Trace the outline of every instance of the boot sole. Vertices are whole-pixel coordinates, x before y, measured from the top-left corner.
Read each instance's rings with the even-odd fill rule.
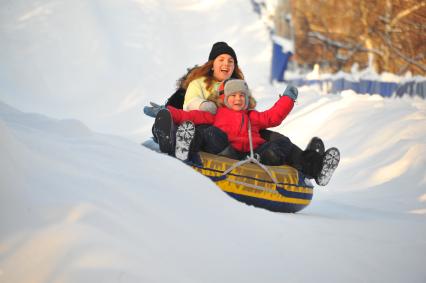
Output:
[[[195,126],[192,122],[188,121],[184,121],[178,128],[176,132],[176,141],[175,154],[176,158],[181,159],[179,160],[185,161],[188,159],[189,149],[190,151],[190,146],[195,134]]]
[[[325,152],[321,171],[317,178],[315,180],[318,185],[323,186],[327,185],[329,182],[333,174],[339,163],[340,159],[340,153],[338,149],[336,148],[330,148]]]

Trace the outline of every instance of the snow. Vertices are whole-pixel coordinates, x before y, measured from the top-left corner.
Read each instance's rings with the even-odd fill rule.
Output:
[[[275,129],[289,136],[299,146],[304,147],[312,136],[322,136],[327,147],[336,146],[341,150],[342,160],[329,185],[315,188],[312,204],[298,214],[280,214],[245,205],[230,198],[209,180],[177,160],[142,147],[140,143],[149,139],[153,119],[142,115],[141,107],[150,101],[163,102],[173,89],[174,83],[187,67],[205,62],[212,43],[223,39],[236,49],[239,61],[261,109],[271,106],[286,85],[269,83],[271,44],[267,29],[252,9],[250,1],[83,1],[16,0],[2,2],[0,12],[0,227],[0,282],[333,282],[426,282],[426,232],[426,101],[408,97],[388,99],[378,96],[357,95],[351,91],[325,96],[317,88],[301,87],[295,108],[283,124]]]

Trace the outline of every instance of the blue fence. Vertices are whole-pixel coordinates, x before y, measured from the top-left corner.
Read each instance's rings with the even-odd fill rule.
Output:
[[[362,94],[378,94],[385,97],[409,95],[410,96],[418,96],[424,99],[426,98],[426,81],[410,81],[402,83],[384,82],[369,80],[352,81],[342,78],[337,79],[318,80],[296,79],[286,80],[287,83],[290,83],[296,86],[313,85],[318,85],[323,89],[325,89],[332,93],[337,93],[346,90],[352,90],[357,93]]]
[[[383,96],[388,97],[392,96],[395,92],[399,85],[397,83],[389,82],[384,82],[369,80],[352,81],[341,78],[342,79],[331,80],[331,88],[330,92],[339,92],[345,90],[352,90],[358,93],[363,94],[379,94]]]
[[[396,96],[402,96],[405,94],[407,94],[411,96],[419,96],[423,98],[426,98],[426,81],[414,82],[416,81],[412,81],[401,85],[397,88],[395,92]]]

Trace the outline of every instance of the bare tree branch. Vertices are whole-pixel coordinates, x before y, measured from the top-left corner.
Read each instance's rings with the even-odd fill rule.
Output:
[[[397,74],[401,74],[405,72],[409,67],[412,64],[409,62],[407,62],[404,66],[400,67],[399,72],[398,70]],[[425,55],[424,54],[420,54],[416,56],[412,59],[415,60],[421,60],[425,58]]]
[[[345,49],[353,51],[353,50],[358,51],[371,52],[376,54],[382,56],[384,55],[382,51],[377,49],[367,48],[363,47],[362,44],[351,44],[345,43],[331,39],[318,32],[308,32],[308,36],[311,37],[315,38],[325,43],[326,44],[339,48]]]
[[[407,16],[413,12],[425,6],[426,6],[426,1],[425,1],[418,3],[419,4],[413,6],[408,9],[402,11],[395,16],[395,18],[393,18],[390,24],[390,26],[392,26],[396,25],[399,21],[402,18]]]
[[[379,32],[379,35],[385,42],[390,49],[404,60],[409,63],[414,65],[418,67],[424,71],[426,71],[426,66],[421,64],[417,62],[415,58],[411,58],[407,56],[400,51],[396,48],[395,48],[390,40],[381,34]],[[418,58],[424,58],[424,55],[422,54],[420,54],[414,57]]]

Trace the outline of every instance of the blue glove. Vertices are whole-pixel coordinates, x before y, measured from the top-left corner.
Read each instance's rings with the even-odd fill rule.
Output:
[[[165,108],[165,106],[163,105],[159,105],[153,102],[150,102],[150,105],[152,106],[144,106],[144,110],[143,108],[144,114],[146,114],[148,116],[155,118],[158,113],[160,110]]]
[[[281,96],[286,96],[290,97],[293,101],[296,101],[298,96],[298,90],[295,86],[289,85],[288,85],[284,92]]]

